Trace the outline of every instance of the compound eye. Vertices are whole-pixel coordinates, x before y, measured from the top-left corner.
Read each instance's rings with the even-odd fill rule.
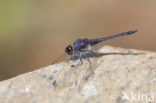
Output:
[[[74,54],[73,53],[72,46],[70,45],[66,47],[65,52],[70,55]]]

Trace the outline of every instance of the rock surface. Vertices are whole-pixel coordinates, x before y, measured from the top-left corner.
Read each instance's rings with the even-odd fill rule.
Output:
[[[133,103],[156,103],[156,53],[152,52],[136,50],[128,49],[116,48],[108,46],[105,46],[98,51],[100,52],[109,53],[102,56],[90,58],[90,63],[88,59],[83,59],[81,63],[80,60],[65,62],[48,66],[25,74],[20,75],[11,79],[0,82],[0,103]]]

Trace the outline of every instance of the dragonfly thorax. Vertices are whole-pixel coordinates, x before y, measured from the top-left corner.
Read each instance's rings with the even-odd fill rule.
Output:
[[[86,39],[79,39],[75,41],[73,45],[73,50],[76,51],[81,51],[81,50],[86,48],[87,47],[89,42],[88,41],[90,40]]]

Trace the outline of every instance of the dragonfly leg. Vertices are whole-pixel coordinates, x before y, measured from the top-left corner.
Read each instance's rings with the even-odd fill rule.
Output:
[[[77,68],[81,65],[83,65],[83,61],[82,58],[79,58],[79,62],[75,65],[71,65],[71,67],[76,67]]]

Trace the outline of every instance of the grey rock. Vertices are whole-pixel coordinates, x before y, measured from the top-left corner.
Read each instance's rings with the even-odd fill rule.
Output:
[[[34,71],[17,76],[8,80],[2,81],[0,83],[0,103],[133,103],[156,103],[156,53],[148,51],[145,51],[129,49],[117,48],[109,46],[105,46],[98,51],[101,53],[108,53],[108,55],[104,55],[102,56],[89,58],[91,62],[91,65],[87,59],[83,59],[83,64],[81,64],[79,60],[67,62],[63,62],[58,64],[51,65]],[[81,65],[76,66],[80,63]]]

